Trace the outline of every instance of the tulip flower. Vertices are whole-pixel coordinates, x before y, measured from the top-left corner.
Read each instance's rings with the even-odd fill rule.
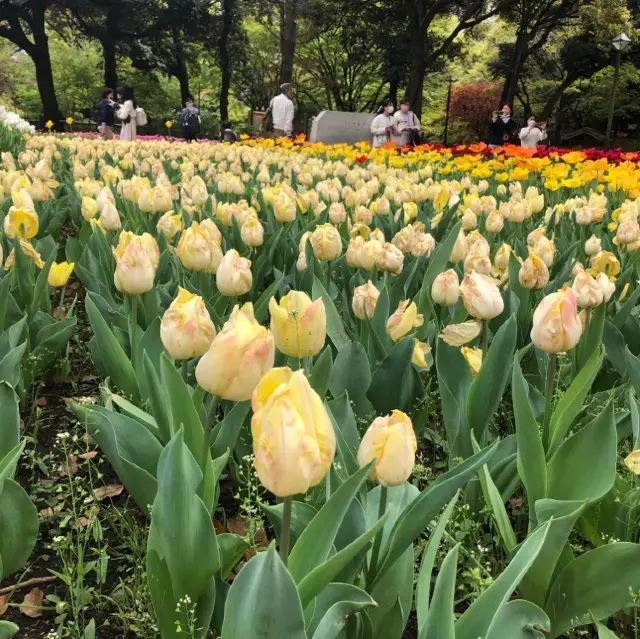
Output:
[[[222,260],[222,252],[218,243],[212,240],[210,235],[202,223],[193,222],[190,228],[186,229],[181,236],[177,246],[177,254],[183,266],[188,269],[198,272],[204,271],[214,273],[216,272]]]
[[[253,392],[251,429],[253,438],[254,464],[261,483],[276,496],[285,498],[297,494],[304,494],[311,488],[319,484],[329,470],[335,456],[336,442],[334,430],[321,398],[311,387],[302,370],[294,372],[287,368],[275,368],[267,372]]]
[[[74,263],[69,263],[65,261],[60,263],[53,263],[48,274],[48,282],[51,287],[62,287],[66,285],[74,268]]]
[[[51,129],[54,125],[53,121],[49,120],[45,123],[45,127],[50,131]]]
[[[101,213],[100,214],[100,221],[103,228],[107,231],[115,232],[121,228],[121,222],[119,214],[115,206],[111,201],[107,200],[104,205]]]
[[[477,321],[468,321],[461,324],[449,324],[441,332],[439,337],[444,341],[451,346],[458,347],[464,346],[475,339],[480,335],[482,328],[482,324]]]
[[[431,346],[414,338],[414,350],[412,356],[412,364],[419,368],[427,368],[428,364],[427,365],[426,357],[427,353],[431,352]]]
[[[180,287],[178,287],[178,294],[164,314],[161,321],[160,332],[161,341],[171,356],[177,360],[188,360],[195,357],[200,357],[207,352],[215,336],[215,328],[202,298]]]
[[[96,200],[90,197],[84,196],[83,195],[81,205],[81,213],[83,218],[88,221],[96,217],[98,212],[98,208]]]
[[[273,367],[275,352],[273,336],[269,330],[259,324],[254,317],[252,304],[248,303],[241,306],[235,306],[229,319],[213,340],[208,350],[200,360],[195,371],[196,379],[199,385],[211,394],[226,400],[237,401],[245,401],[249,399],[263,375]]]
[[[371,319],[373,318],[376,306],[380,293],[371,280],[365,284],[354,288],[352,303],[352,307],[354,314],[358,319],[363,320],[366,318]]]
[[[424,321],[423,316],[418,313],[416,303],[409,300],[405,300],[400,302],[395,312],[389,318],[386,325],[387,331],[394,342],[399,341],[412,330],[422,325]]]
[[[329,219],[332,224],[338,226],[345,222],[347,218],[347,214],[345,208],[343,204],[339,202],[333,202],[329,208]]]
[[[221,246],[222,246],[222,234],[218,226],[211,218],[206,218],[200,222],[200,227],[208,232],[210,242],[214,242]]]
[[[231,249],[225,254],[216,271],[216,284],[219,290],[223,295],[233,297],[244,295],[251,290],[253,281],[251,270],[251,260],[241,257],[235,249]]]
[[[183,229],[183,219],[181,214],[174,214],[172,210],[162,215],[158,221],[156,229],[159,233],[163,233],[167,239],[171,239]]]
[[[23,238],[19,238],[19,243],[22,251],[25,256],[32,260],[36,267],[42,269],[45,264],[40,255],[31,243],[27,240]],[[9,271],[15,264],[15,248],[11,250],[11,251],[4,265],[4,270]]]
[[[16,237],[27,238],[27,239],[35,237],[39,229],[39,220],[38,215],[33,208],[18,208],[11,206],[5,218],[3,227],[4,232],[8,237],[12,239]]]
[[[549,271],[545,263],[535,253],[532,249],[529,249],[529,256],[521,265],[519,273],[519,282],[524,288],[531,289],[541,289],[545,287],[549,280]]]
[[[292,290],[280,299],[279,303],[272,297],[269,302],[269,309],[271,317],[271,330],[274,336],[276,346],[281,353],[293,357],[312,357],[318,354],[324,346],[326,339],[326,313],[323,300],[319,298],[313,302],[306,293]]]
[[[604,273],[611,279],[613,279],[620,273],[621,267],[620,263],[613,253],[606,251],[601,251],[593,256],[590,261],[592,271],[594,275],[598,273]]]
[[[615,291],[615,284],[609,278],[605,273],[599,273],[596,278],[596,280],[601,289],[603,293],[603,299],[604,303],[609,302]],[[629,284],[628,282],[625,286],[626,286],[628,291]],[[621,293],[620,300],[623,300],[623,295]]]
[[[577,315],[577,301],[575,293],[570,288],[548,295],[540,303],[533,314],[533,327],[531,333],[531,339],[537,348],[551,354],[555,354],[569,350],[576,346],[581,336],[581,327]]]
[[[382,254],[384,246],[380,241],[373,239],[365,242],[363,241],[360,242],[360,247],[357,253],[357,262],[361,268],[368,272],[372,270],[379,256]],[[355,238],[361,240],[362,238]]]
[[[483,351],[479,348],[475,348],[463,346],[460,350],[463,356],[469,365],[471,369],[474,378],[480,370],[483,358]]]
[[[588,257],[593,256],[601,252],[602,248],[601,243],[601,239],[594,235],[592,235],[585,243],[585,252]]]
[[[537,256],[541,258],[547,267],[551,267],[554,261],[555,249],[554,242],[545,237],[541,237],[536,243],[533,248],[533,250]]]
[[[585,308],[592,308],[600,305],[603,301],[603,297],[604,293],[602,288],[598,282],[593,276],[586,272],[581,272],[576,275],[571,288],[575,295],[578,306]]]
[[[634,450],[624,459],[624,463],[627,468],[635,475],[640,475],[640,450]]]
[[[274,215],[277,221],[284,223],[287,222],[294,222],[297,212],[296,203],[285,191],[281,191],[274,197],[273,206]]]
[[[141,236],[137,236],[125,231],[121,234],[118,246],[112,250],[116,263],[116,269],[114,275],[114,282],[117,289],[122,292],[132,295],[137,295],[150,291],[153,287],[158,261],[159,250],[155,241],[147,232]]]
[[[504,226],[504,218],[498,211],[494,211],[488,214],[485,224],[486,232],[495,234],[501,232]]]
[[[382,249],[376,258],[375,263],[379,270],[389,272],[393,275],[397,275],[402,272],[404,264],[404,256],[401,250],[388,241],[382,248]],[[375,240],[371,240],[368,244]],[[364,262],[364,261],[361,257],[361,261]]]
[[[115,198],[112,191],[109,187],[103,187],[98,194],[96,198],[96,203],[98,212],[101,213],[105,205],[109,202],[115,206]]]
[[[241,238],[247,247],[255,248],[261,246],[263,243],[264,233],[264,229],[260,221],[256,218],[250,216],[243,224],[241,228]]]
[[[439,274],[434,280],[431,289],[431,295],[434,302],[442,306],[454,306],[458,301],[460,295],[459,278],[457,273],[454,269],[450,269]]]
[[[329,261],[337,259],[340,255],[342,251],[342,239],[336,228],[330,224],[324,224],[317,227],[312,233],[310,237],[310,241],[317,259],[321,261]]]
[[[504,303],[497,285],[493,279],[485,275],[474,272],[466,274],[460,287],[463,303],[470,315],[477,319],[489,320],[501,314],[504,309]]]
[[[401,411],[395,410],[389,415],[376,418],[371,424],[363,437],[359,448],[357,457],[360,467],[364,467],[375,459],[375,463],[370,474],[370,479],[377,481],[384,487],[400,485],[407,481],[411,474],[415,463],[415,453],[417,449],[417,443],[411,419]]]
[[[463,231],[461,229],[457,238],[449,258],[449,263],[455,264],[465,259],[469,249],[467,239]]]

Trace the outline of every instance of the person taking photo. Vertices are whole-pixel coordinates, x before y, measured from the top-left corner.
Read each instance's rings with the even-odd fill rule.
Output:
[[[400,103],[400,108],[395,114],[397,134],[393,138],[398,146],[412,146],[421,144],[422,140],[421,128],[421,124],[419,119],[411,109],[411,102],[405,97]]]
[[[534,115],[530,115],[527,122],[527,126],[521,129],[519,134],[521,146],[525,148],[531,148],[536,149],[538,145],[548,137],[546,130],[547,123],[545,122],[538,123]]]
[[[492,120],[489,127],[488,143],[490,147],[503,146],[512,143],[516,135],[517,130],[517,126],[511,115],[511,109],[509,105],[505,104],[500,111],[494,111],[492,115]]]
[[[396,136],[398,131],[397,128],[397,121],[393,114],[395,109],[393,101],[388,99],[383,102],[381,112],[373,119],[370,129],[373,136],[372,147],[375,148],[383,146],[392,140],[392,136]]]

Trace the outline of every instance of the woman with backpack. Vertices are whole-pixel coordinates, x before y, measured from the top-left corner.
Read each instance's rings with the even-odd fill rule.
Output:
[[[135,141],[137,136],[137,105],[133,89],[129,84],[125,84],[117,89],[120,100],[120,105],[116,113],[116,117],[123,122],[120,135],[120,141]]]

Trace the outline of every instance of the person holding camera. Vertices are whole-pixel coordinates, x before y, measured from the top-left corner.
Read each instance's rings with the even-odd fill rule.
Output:
[[[491,147],[503,146],[512,143],[516,135],[517,130],[517,126],[511,115],[511,108],[506,103],[500,111],[494,111],[492,115],[492,121],[489,127],[488,145]]]
[[[382,109],[372,122],[370,129],[373,136],[372,145],[373,148],[381,147],[390,142],[393,136],[397,136],[397,121],[393,114],[394,112],[394,104],[392,100],[388,99],[383,102]]]
[[[547,123],[545,122],[537,123],[535,115],[530,115],[528,119],[527,126],[521,129],[519,135],[522,147],[536,149],[541,142],[547,139],[547,134],[546,129]]]
[[[99,134],[106,140],[112,140],[114,136],[113,130],[114,126],[114,110],[117,105],[113,99],[114,90],[110,88],[105,88],[102,92],[102,97],[96,106],[97,114],[97,123]]]
[[[394,140],[398,146],[414,146],[422,143],[422,136],[420,120],[411,109],[411,102],[405,97],[400,103],[400,108],[395,114],[397,134],[394,136]]]

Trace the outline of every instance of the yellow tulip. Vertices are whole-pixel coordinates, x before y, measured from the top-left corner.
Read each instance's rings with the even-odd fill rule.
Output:
[[[11,191],[12,203],[14,207],[25,209],[35,209],[34,203],[30,193],[32,185],[29,181],[27,188],[17,188],[14,186]]]
[[[410,223],[414,219],[418,216],[418,205],[414,202],[403,202],[404,221],[405,225]]]
[[[609,278],[613,279],[620,273],[621,267],[620,263],[613,253],[606,251],[601,251],[592,257],[590,261],[591,267],[595,274],[601,272],[606,274]]]
[[[615,291],[615,285],[613,281],[611,281],[607,275],[603,273],[599,273],[596,278],[596,280],[601,289],[603,293],[603,299],[604,303],[609,302]],[[628,282],[626,286],[628,286]]]
[[[412,356],[412,362],[416,367],[421,368],[426,368],[428,365],[426,360],[426,356],[431,350],[431,346],[414,338],[414,350]]]
[[[264,240],[264,228],[258,218],[250,217],[243,224],[241,228],[241,238],[247,247],[255,248],[261,246]]]
[[[466,274],[460,287],[460,291],[464,306],[471,316],[477,319],[489,320],[501,314],[504,309],[504,302],[497,285],[494,279],[479,273],[473,272]]]
[[[118,246],[112,249],[116,262],[116,269],[114,275],[114,282],[117,289],[122,292],[134,295],[148,292],[153,288],[156,270],[158,265],[159,250],[155,241],[147,232],[141,236],[134,235],[125,231],[121,234]]]
[[[163,344],[171,356],[177,360],[185,360],[204,355],[209,348],[215,336],[215,328],[202,298],[180,287],[177,296],[163,315],[160,328],[160,336]]]
[[[44,268],[44,262],[41,257],[41,256],[29,241],[23,238],[19,238],[20,247],[25,256],[33,261],[37,268]],[[5,263],[4,267],[5,271],[10,270],[15,264],[15,248],[11,250],[11,251]]]
[[[67,125],[72,125],[74,121],[72,117],[67,117],[65,121]]]
[[[96,203],[98,212],[101,213],[107,203],[111,203],[114,207],[116,203],[113,193],[109,187],[103,187],[98,194],[96,198]]]
[[[50,130],[54,125],[53,121],[49,120],[45,123],[46,128]]]
[[[183,266],[188,269],[198,272],[206,271],[209,272],[214,272],[213,265],[217,271],[217,267],[222,259],[222,253],[218,244],[211,241],[211,237],[205,227],[197,222],[193,222],[190,228],[186,229],[182,234],[177,246],[177,254]]]
[[[424,321],[423,316],[418,313],[416,303],[409,300],[405,300],[400,302],[395,312],[389,318],[386,325],[387,331],[394,342],[397,342],[412,330],[422,325]]]
[[[200,222],[200,227],[208,232],[210,240],[211,241],[216,243],[220,246],[222,246],[222,234],[218,226],[211,218],[206,218]]]
[[[601,241],[602,240],[595,235],[592,235],[585,243],[585,251],[586,255],[590,257],[595,255],[602,251]]]
[[[44,182],[38,179],[33,182],[30,192],[32,199],[37,202],[45,202],[54,197],[54,194],[50,187]]]
[[[66,285],[74,268],[74,263],[69,263],[65,261],[60,263],[52,263],[48,276],[48,282],[51,287],[61,287]]]
[[[295,200],[290,197],[287,193],[280,190],[274,198],[273,205],[274,217],[280,222],[293,222],[295,219],[297,211]]]
[[[487,232],[495,234],[501,232],[504,226],[504,218],[498,211],[494,211],[489,213],[486,220],[485,227]]]
[[[337,259],[340,255],[342,251],[342,239],[336,228],[330,224],[324,224],[318,226],[311,234],[310,241],[317,259],[321,261],[329,261]]]
[[[304,493],[321,482],[332,464],[336,449],[336,441],[333,426],[321,399],[311,387],[302,370],[293,372],[288,368],[274,368],[264,376],[253,393],[251,429],[253,441],[254,463],[260,482],[276,496],[283,497]]]
[[[246,294],[251,290],[252,284],[251,260],[241,257],[235,249],[231,249],[225,254],[216,271],[216,284],[219,290],[223,295],[230,296],[240,296]]]
[[[463,231],[461,229],[457,238],[448,261],[453,264],[457,263],[464,260],[467,255],[469,251],[469,247],[467,239]]]
[[[415,463],[415,453],[417,449],[417,444],[415,434],[411,420],[406,414],[399,410],[395,410],[389,415],[376,418],[371,424],[364,435],[359,448],[357,457],[359,465],[363,467],[375,459],[375,464],[370,475],[370,479],[377,481],[385,487],[402,485],[410,476]]]
[[[540,302],[533,315],[533,327],[531,333],[531,339],[535,346],[541,350],[553,354],[567,351],[576,346],[582,333],[582,327],[577,316],[577,298],[571,289],[565,289],[549,295]]]
[[[373,239],[366,241],[362,241],[362,238],[355,238],[361,240],[356,247],[357,255],[355,259],[355,263],[366,271],[371,271],[378,258],[383,251],[384,246],[379,240]],[[356,240],[352,240],[353,243]]]
[[[624,463],[627,468],[631,472],[636,475],[640,475],[640,450],[634,450],[625,458]]]
[[[29,238],[33,238],[37,234],[39,227],[39,219],[35,210],[31,208],[28,209],[18,208],[11,206],[4,220],[4,232],[8,237],[12,239],[16,237]]]
[[[229,319],[220,332],[213,340],[210,347],[198,363],[195,373],[198,384],[208,392],[226,400],[237,401],[245,401],[251,398],[253,392],[261,378],[273,367],[275,352],[273,337],[269,330],[262,326],[255,320],[252,303],[247,303],[241,307],[235,306]]]
[[[389,272],[394,275],[397,275],[402,272],[404,264],[404,256],[401,250],[388,241],[382,248],[376,258],[375,263],[379,270]],[[367,243],[370,244],[373,240]]]
[[[81,213],[83,218],[88,221],[94,218],[97,214],[98,208],[96,200],[92,198],[87,196],[83,196],[81,204]]]
[[[482,360],[482,350],[479,348],[475,348],[463,346],[460,350],[463,356],[469,365],[472,371],[472,375],[475,376],[481,368]]]
[[[271,327],[278,350],[284,354],[293,357],[313,357],[321,351],[326,341],[326,315],[324,303],[320,297],[313,302],[305,292],[292,290],[280,299],[279,303],[272,297],[269,302],[269,309],[271,317]]]
[[[545,287],[549,280],[549,271],[543,260],[538,257],[532,249],[529,249],[529,256],[521,265],[519,273],[519,282],[524,288],[531,289],[541,289]]]
[[[347,218],[346,210],[343,204],[339,202],[333,202],[329,209],[329,219],[332,224],[339,225],[345,222]]]
[[[352,308],[355,316],[359,319],[363,320],[366,318],[372,319],[375,311],[375,309],[380,293],[371,280],[365,284],[354,288],[352,303]]]
[[[576,297],[577,304],[583,308],[591,308],[600,305],[603,301],[604,291],[598,282],[593,276],[586,272],[580,272],[575,277],[571,288]],[[608,280],[606,275],[600,273]]]
[[[468,321],[461,324],[449,324],[441,332],[439,338],[451,346],[458,347],[464,346],[475,339],[480,335],[482,326],[480,322],[476,321]]]
[[[156,230],[160,233],[163,233],[167,239],[171,239],[183,229],[183,219],[181,214],[174,214],[172,209],[161,216],[156,226]]]

